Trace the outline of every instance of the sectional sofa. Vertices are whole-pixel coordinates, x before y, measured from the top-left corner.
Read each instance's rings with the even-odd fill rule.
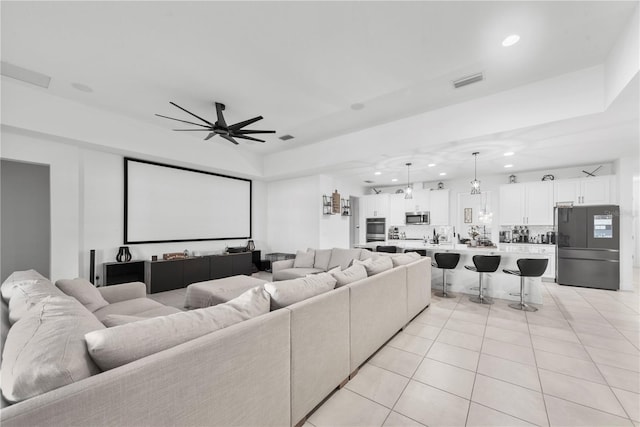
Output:
[[[120,426],[205,425],[250,425],[281,426],[298,424],[337,387],[343,385],[370,356],[430,303],[430,259],[422,258],[321,294],[199,337],[112,369],[96,373],[86,378],[2,408],[0,415],[3,426],[29,426],[116,425]],[[117,292],[107,287],[98,289],[116,299]],[[137,292],[128,296],[142,297]]]

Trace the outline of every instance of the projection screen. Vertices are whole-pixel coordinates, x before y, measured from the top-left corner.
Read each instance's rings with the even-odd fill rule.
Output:
[[[251,198],[252,184],[251,180],[129,158],[124,158],[124,244],[236,239],[247,239],[251,237]]]

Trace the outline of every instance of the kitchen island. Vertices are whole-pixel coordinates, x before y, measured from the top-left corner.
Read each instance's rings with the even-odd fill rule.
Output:
[[[386,242],[377,242],[355,246],[374,250],[377,245],[392,245],[405,250],[414,250],[419,249],[426,250],[427,255],[433,259],[436,252],[451,252],[460,253],[460,260],[456,268],[447,272],[448,291],[458,292],[476,296],[479,291],[470,289],[478,286],[478,273],[464,269],[465,265],[473,266],[472,256],[477,255],[501,255],[501,263],[496,273],[485,273],[483,283],[484,295],[507,300],[519,301],[519,297],[510,294],[519,293],[520,287],[519,277],[503,273],[503,269],[517,269],[517,260],[521,258],[548,258],[550,265],[544,276],[550,278],[554,277],[555,245],[526,245],[500,244],[496,247],[470,247],[466,245],[448,243],[436,245],[419,240],[390,240]],[[525,278],[525,301],[541,305],[543,301],[541,282],[541,278]],[[440,291],[442,284],[442,270],[434,267],[432,271],[432,289]]]

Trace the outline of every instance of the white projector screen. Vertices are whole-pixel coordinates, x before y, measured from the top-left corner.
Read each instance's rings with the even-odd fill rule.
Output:
[[[233,177],[128,158],[124,158],[124,181],[125,189],[124,212],[124,244],[236,239],[251,239],[251,200],[252,180]]]

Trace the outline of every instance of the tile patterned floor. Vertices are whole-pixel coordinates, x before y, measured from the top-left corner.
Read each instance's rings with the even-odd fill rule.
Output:
[[[467,294],[448,299],[433,297],[432,304],[372,357],[343,389],[337,391],[309,417],[306,427],[336,426],[518,426],[522,425],[561,426],[640,426],[640,295],[637,282],[635,292],[616,292],[559,286],[544,282],[544,303],[536,313],[525,313],[510,309],[507,301],[496,300],[494,305],[482,306],[469,302]]]

